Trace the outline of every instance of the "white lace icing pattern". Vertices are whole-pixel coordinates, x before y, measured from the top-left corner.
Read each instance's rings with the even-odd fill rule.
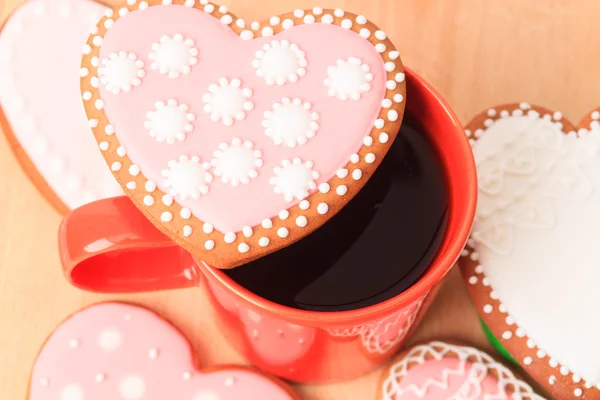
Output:
[[[338,337],[351,337],[360,336],[363,347],[370,353],[386,354],[404,340],[412,327],[415,320],[422,305],[423,297],[411,306],[372,323],[364,324],[345,329],[329,329],[328,332],[332,335]]]
[[[448,400],[479,400],[483,390],[482,385],[483,380],[493,371],[498,383],[496,394],[483,394],[483,400],[506,400],[506,391],[513,392],[513,399],[544,400],[541,396],[535,394],[530,386],[515,377],[513,373],[503,365],[497,362],[487,354],[470,347],[457,346],[440,342],[431,342],[431,343],[414,347],[402,360],[392,366],[383,384],[382,400],[399,400],[404,394],[411,393],[420,398],[426,398],[431,388],[449,389],[449,376],[465,376],[467,362],[472,365],[468,375],[458,391],[448,396]],[[421,385],[409,385],[405,387],[401,387],[400,383],[414,364],[424,364],[430,361],[442,360],[449,357],[459,359],[459,366],[456,370],[444,369],[441,378],[430,377]]]
[[[549,229],[553,227],[556,218],[552,205],[552,199],[583,199],[588,197],[594,188],[581,167],[586,158],[585,153],[592,154],[600,145],[600,135],[591,133],[597,137],[593,145],[589,143],[583,146],[574,137],[569,138],[562,132],[560,123],[541,119],[535,111],[530,111],[529,115],[498,120],[491,129],[503,130],[502,144],[493,152],[487,151],[478,151],[479,147],[475,146],[474,151],[478,167],[480,196],[472,238],[501,256],[512,251],[514,229]],[[574,151],[582,156],[571,158],[578,161],[567,163],[559,162]],[[477,142],[483,142],[490,134],[486,134]],[[511,129],[513,125],[526,128]],[[504,190],[508,183],[510,190]]]

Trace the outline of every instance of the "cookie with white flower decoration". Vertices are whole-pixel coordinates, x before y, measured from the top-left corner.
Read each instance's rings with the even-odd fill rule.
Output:
[[[61,213],[66,213],[70,210],[97,199],[121,195],[123,191],[110,172],[97,148],[106,149],[107,141],[96,142],[92,136],[82,104],[80,89],[80,75],[88,75],[90,70],[80,67],[82,50],[88,52],[89,47],[84,46],[91,30],[108,9],[99,3],[88,0],[29,0],[21,5],[10,15],[0,31],[0,125],[18,161],[23,169],[45,198]],[[39,74],[39,68],[44,65],[44,74]],[[82,94],[86,98],[91,98],[90,92]]]
[[[436,341],[425,344],[418,345],[400,354],[384,372],[377,399],[382,400],[508,400],[512,399],[531,400],[545,400],[526,383],[515,376],[507,367],[493,359],[490,355],[475,348]]]
[[[130,0],[112,9],[97,25],[97,30],[88,38],[89,54],[83,54],[82,67],[90,72],[81,79],[82,92],[93,94],[84,98],[84,107],[97,140],[108,144],[103,154],[113,173],[135,204],[157,227],[200,260],[219,268],[233,268],[271,253],[305,237],[328,221],[359,192],[385,157],[398,132],[404,115],[406,86],[401,57],[384,31],[363,17],[337,9],[298,10],[250,24],[208,0],[194,1]]]
[[[477,116],[467,127],[478,169],[479,191],[477,210],[471,237],[459,263],[470,294],[483,320],[500,348],[520,365],[553,395],[560,399],[600,398],[600,366],[593,356],[599,349],[596,334],[600,328],[600,316],[589,310],[600,302],[600,293],[596,288],[599,262],[596,239],[600,233],[600,135],[598,111],[591,112],[578,127],[572,124],[559,112],[521,103],[494,107]]]
[[[247,399],[252,400],[299,400],[299,396],[287,385],[250,368],[241,366],[220,366],[202,370],[195,364],[200,358],[195,355],[189,343],[173,325],[147,309],[123,303],[100,303],[77,312],[62,323],[46,341],[34,364],[29,390],[29,400],[100,400],[113,399],[136,400],[162,400],[169,398],[196,400],[216,399],[227,400]]]

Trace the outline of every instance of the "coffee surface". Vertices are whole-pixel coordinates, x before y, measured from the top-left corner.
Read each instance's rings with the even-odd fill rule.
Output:
[[[254,293],[275,303],[299,309],[318,311],[339,311],[363,308],[389,299],[410,287],[421,277],[434,258],[442,241],[447,221],[448,197],[443,167],[436,150],[418,120],[406,114],[401,131],[383,162],[365,187],[348,205],[326,224],[309,236],[286,248],[251,263],[225,272],[235,281]]]

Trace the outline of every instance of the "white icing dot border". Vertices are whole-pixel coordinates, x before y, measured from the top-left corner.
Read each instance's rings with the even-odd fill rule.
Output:
[[[96,69],[91,61],[99,52],[103,36],[106,32],[105,21],[111,18],[110,27],[117,20],[140,8],[139,0],[132,0],[125,5],[115,9],[111,16],[100,20],[94,33],[86,45],[83,66],[88,69],[88,76],[82,78],[82,84],[91,86],[93,94],[83,96],[88,118],[99,143],[108,150],[103,153],[114,163],[119,162],[119,168],[113,173],[123,185],[138,207],[152,207],[153,222],[166,234],[179,241],[182,246],[193,253],[201,251],[207,262],[218,260],[223,263],[224,256],[231,258],[235,255],[237,266],[244,257],[249,259],[288,245],[290,239],[297,240],[321,226],[331,215],[335,215],[362,187],[366,175],[370,176],[382,160],[381,155],[386,153],[398,130],[404,109],[404,98],[406,87],[404,71],[400,57],[385,33],[362,16],[350,14],[338,9],[329,10],[316,7],[310,10],[302,10],[302,18],[297,11],[272,17],[262,22],[247,22],[229,13],[226,7],[216,5],[207,1],[170,0],[163,5],[182,5],[195,8],[210,14],[229,27],[244,40],[271,36],[296,26],[318,22],[337,25],[358,35],[366,29],[370,34],[361,38],[370,43],[379,53],[385,66],[380,73],[385,73],[386,89],[382,103],[382,109],[363,145],[356,154],[351,155],[345,168],[350,172],[342,178],[335,176],[308,196],[305,203],[293,205],[288,209],[289,217],[283,218],[273,217],[268,228],[264,224],[254,227],[249,238],[237,233],[234,241],[227,243],[224,234],[213,230],[207,233],[203,228],[204,223],[176,202],[164,201],[164,193],[157,189],[140,173],[134,176],[130,175],[131,160],[125,155],[117,155],[109,149],[119,147],[114,130],[108,123],[104,114],[90,108],[90,102],[96,101],[98,81],[94,79]],[[163,6],[162,0],[147,0],[147,7]],[[229,246],[236,246],[237,251],[228,251]],[[226,77],[229,82],[237,77]],[[126,172],[127,178],[119,179]],[[281,228],[288,230],[286,235]],[[301,78],[302,72],[297,75]]]
[[[479,263],[479,255],[475,249],[476,241],[471,237],[462,253],[458,263],[470,294],[484,321],[489,318],[496,322],[487,324],[501,344],[507,348],[520,364],[544,386],[555,395],[561,394],[578,397],[587,396],[591,398],[600,394],[600,387],[594,387],[562,365],[555,359],[549,356],[545,350],[538,347],[534,341],[528,337],[527,333],[518,323],[501,300],[486,276],[484,266]],[[524,102],[517,104],[510,104],[491,108],[473,119],[464,131],[473,147],[477,139],[485,133],[485,129],[493,126],[496,121],[513,116],[531,115],[544,120],[554,122],[566,135],[585,136],[589,131],[584,128],[577,129],[559,112],[553,112],[549,110]],[[592,122],[600,118],[600,112],[596,110],[589,114],[582,125],[588,120]],[[546,365],[545,372],[538,371],[539,365]]]
[[[587,117],[580,123],[580,127],[579,131],[592,130],[596,131],[600,131],[600,108],[598,108],[589,113]]]

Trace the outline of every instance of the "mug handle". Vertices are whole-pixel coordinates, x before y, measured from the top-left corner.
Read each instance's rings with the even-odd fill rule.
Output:
[[[122,293],[145,292],[198,286],[201,280],[201,276],[191,255],[152,225],[125,195],[101,200],[81,206],[67,214],[60,225],[59,234],[59,243],[60,255],[64,273],[68,281],[76,287],[87,291],[101,293]]]

